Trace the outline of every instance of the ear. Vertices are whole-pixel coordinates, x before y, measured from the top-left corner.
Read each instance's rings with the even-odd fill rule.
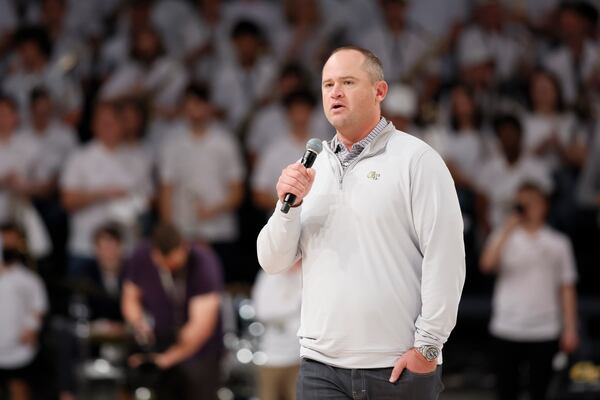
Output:
[[[382,80],[375,83],[375,88],[376,100],[380,103],[383,101],[387,94],[388,90],[388,85],[386,81]]]

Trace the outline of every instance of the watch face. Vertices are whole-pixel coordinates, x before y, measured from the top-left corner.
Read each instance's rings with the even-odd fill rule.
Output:
[[[423,346],[422,354],[424,355],[427,360],[432,361],[438,357],[439,355],[439,350],[437,347],[433,346]]]

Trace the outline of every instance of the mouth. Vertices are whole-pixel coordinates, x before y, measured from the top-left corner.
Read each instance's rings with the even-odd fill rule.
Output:
[[[331,110],[339,110],[343,108],[345,108],[345,106],[341,104],[335,104],[331,106]]]

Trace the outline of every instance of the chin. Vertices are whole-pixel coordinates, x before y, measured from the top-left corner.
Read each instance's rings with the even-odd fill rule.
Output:
[[[338,116],[327,116],[327,119],[331,125],[337,129],[341,128],[346,125],[345,122],[346,122],[345,119]]]

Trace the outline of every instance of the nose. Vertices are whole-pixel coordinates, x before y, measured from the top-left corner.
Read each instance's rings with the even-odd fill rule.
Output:
[[[332,89],[330,93],[331,98],[336,99],[343,97],[343,91],[341,90],[341,86],[337,84],[335,84]]]

